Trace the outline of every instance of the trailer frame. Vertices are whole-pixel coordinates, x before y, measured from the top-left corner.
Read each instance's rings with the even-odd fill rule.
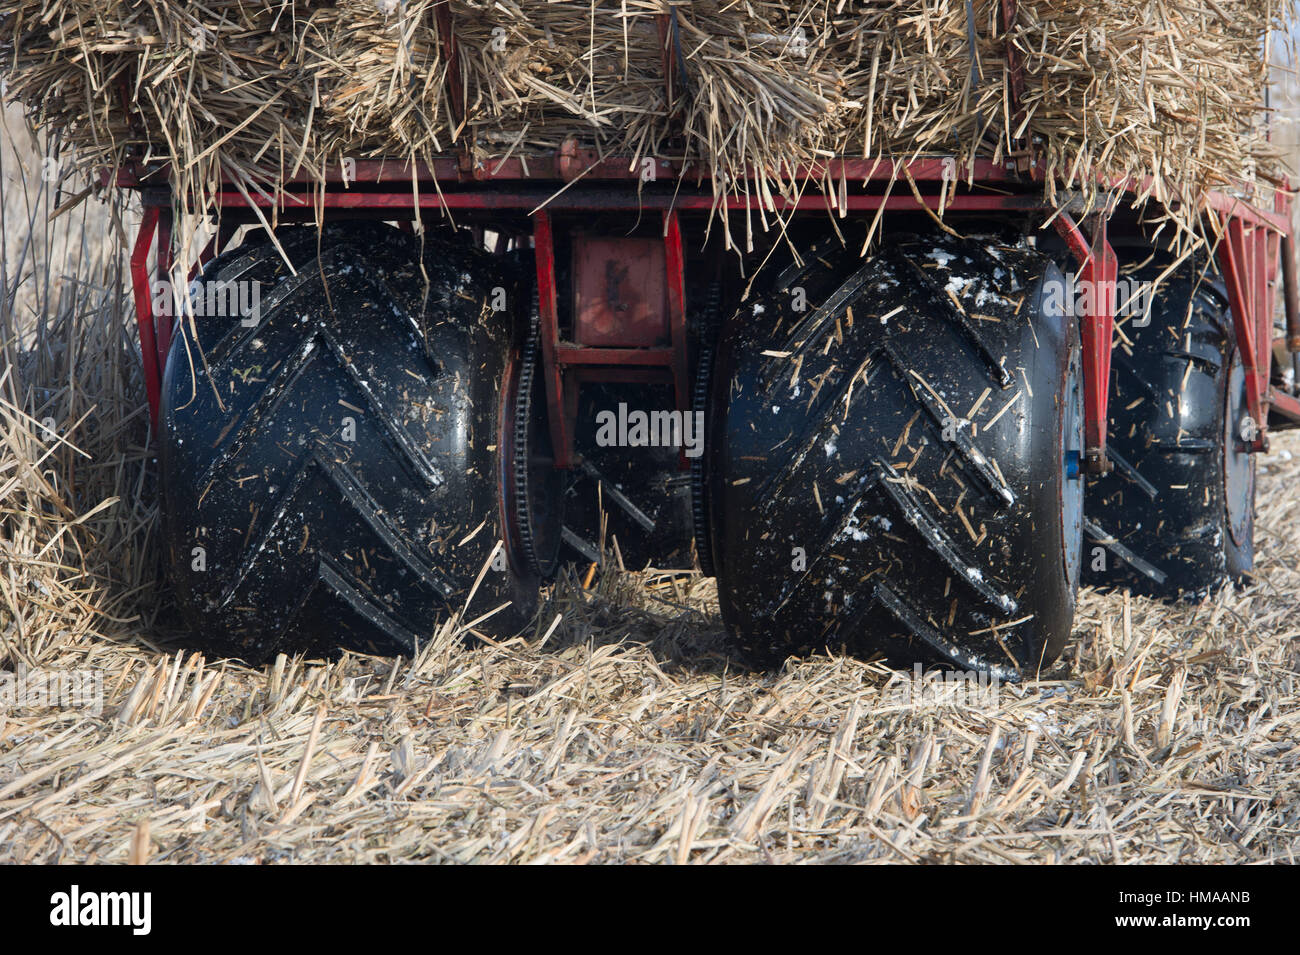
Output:
[[[761,208],[756,191],[733,188],[715,197],[706,170],[686,160],[602,156],[569,138],[552,154],[470,164],[464,156],[414,164],[372,160],[337,163],[321,181],[303,178],[282,183],[273,190],[253,191],[226,184],[214,198],[223,226],[189,271],[191,276],[230,239],[232,221],[313,219],[322,215],[418,220],[429,214],[504,213],[529,217],[535,258],[545,391],[557,467],[572,468],[577,388],[590,381],[651,381],[671,385],[679,410],[688,410],[690,392],[681,214],[819,213],[837,217],[927,211],[932,215],[1041,216],[1065,242],[1080,267],[1079,279],[1095,284],[1097,307],[1080,317],[1085,385],[1085,471],[1107,472],[1106,431],[1118,261],[1108,239],[1108,224],[1122,197],[1141,194],[1144,182],[1111,183],[1105,208],[1090,208],[1078,200],[1053,205],[1044,196],[1037,162],[976,160],[959,166],[956,157],[841,159],[781,172],[791,183],[828,185],[791,196],[772,196]],[[1289,193],[1277,190],[1270,210],[1223,191],[1208,193],[1202,205],[1211,229],[1219,234],[1217,260],[1229,294],[1235,337],[1247,371],[1249,420],[1240,437],[1253,452],[1267,450],[1270,412],[1282,426],[1300,425],[1300,397],[1274,382],[1272,305],[1281,280],[1287,333],[1282,344],[1292,356],[1300,352],[1300,333]],[[561,338],[553,218],[554,214],[657,214],[662,221],[669,342],[647,339],[643,329],[628,328],[615,345],[589,346]],[[173,207],[164,167],[127,167],[117,172],[116,185],[140,190],[144,211],[129,264],[151,417],[156,427],[163,370],[176,318],[155,313],[153,289],[173,266]],[[618,239],[607,239],[603,254],[618,257]]]

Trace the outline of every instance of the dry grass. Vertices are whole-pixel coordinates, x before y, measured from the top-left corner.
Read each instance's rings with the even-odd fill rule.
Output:
[[[1300,515],[1292,488],[1300,469],[1284,452],[1265,464],[1259,584],[1197,607],[1178,608],[1091,594],[1084,599],[1070,663],[1057,677],[1001,690],[996,705],[915,705],[909,676],[843,657],[793,661],[781,674],[738,671],[723,656],[709,583],[682,576],[610,576],[566,601],[565,617],[551,636],[468,648],[447,629],[413,660],[350,657],[329,665],[284,658],[263,671],[132,644],[127,626],[105,640],[99,620],[79,634],[8,642],[8,657],[45,667],[99,667],[105,672],[108,705],[101,719],[54,711],[7,715],[0,726],[0,857],[18,861],[124,861],[142,856],[136,834],[146,832],[149,858],[160,861],[722,861],[1207,862],[1294,861],[1300,842],[1296,613],[1300,579],[1288,552]]]
[[[1300,845],[1300,574],[1293,551],[1300,534],[1300,439],[1281,436],[1261,463],[1257,584],[1192,607],[1085,593],[1071,651],[1050,678],[963,701],[916,693],[912,676],[846,657],[794,660],[780,672],[750,672],[728,658],[710,582],[688,574],[611,574],[561,583],[532,635],[503,644],[461,638],[447,621],[414,660],[349,656],[332,663],[282,659],[261,670],[159,646],[154,510],[144,412],[111,218],[44,220],[57,201],[14,176],[13,153],[5,152],[6,215],[36,195],[30,214],[5,230],[0,369],[0,668],[87,669],[102,673],[106,704],[100,716],[64,709],[0,710],[0,860],[81,862],[690,861],[1228,862],[1295,861]],[[57,440],[38,424],[53,417]]]

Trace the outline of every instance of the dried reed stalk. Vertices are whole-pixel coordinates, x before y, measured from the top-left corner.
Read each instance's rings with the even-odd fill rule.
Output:
[[[1205,189],[1228,186],[1264,190],[1281,175],[1279,156],[1262,135],[1262,99],[1273,32],[1289,18],[1292,0],[1109,0],[1083,5],[1056,0],[1022,0],[1008,29],[994,0],[920,0],[803,0],[797,5],[759,0],[704,0],[670,6],[663,0],[449,0],[460,54],[456,75],[450,75],[435,14],[437,0],[342,0],[328,6],[299,0],[213,0],[205,5],[127,0],[0,0],[0,65],[11,97],[25,104],[39,125],[59,132],[85,163],[113,165],[129,153],[172,161],[183,211],[203,212],[220,174],[262,190],[291,174],[317,176],[341,155],[425,159],[467,148],[477,161],[554,149],[569,135],[606,152],[695,160],[715,177],[715,191],[751,195],[757,206],[785,188],[776,172],[835,155],[943,153],[1000,160],[1025,143],[1041,148],[1047,163],[1046,191],[1081,190],[1090,202],[1115,179],[1142,178],[1144,195],[1193,204]],[[667,103],[657,15],[674,10],[669,42],[680,61],[677,102]],[[1008,96],[1008,49],[1024,64],[1024,97],[1017,110]]]

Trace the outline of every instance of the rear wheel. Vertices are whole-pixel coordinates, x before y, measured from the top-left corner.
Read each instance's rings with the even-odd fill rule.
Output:
[[[896,662],[944,662],[1013,679],[1044,666],[1059,654],[1070,632],[1080,563],[1082,486],[1076,472],[1082,444],[1082,390],[1077,332],[1046,288],[1062,275],[1047,259],[1020,245],[928,235],[896,241],[869,261],[829,242],[777,276],[766,293],[741,308],[724,333],[712,387],[707,480],[709,539],[724,620],[743,645],[765,655],[830,648],[882,651]]]
[[[203,281],[243,283],[259,306],[253,316],[201,316],[175,340],[166,369],[163,393],[161,467],[167,560],[179,604],[206,645],[249,658],[263,658],[280,650],[408,652],[431,634],[438,618],[463,609],[476,580],[482,575],[468,618],[511,602],[485,625],[491,631],[513,631],[529,617],[536,599],[537,575],[512,548],[502,548],[506,471],[498,451],[514,411],[502,406],[518,392],[510,322],[491,312],[492,288],[502,284],[501,265],[469,247],[432,236],[421,242],[390,227],[364,226],[282,230],[277,239],[296,268],[292,273],[273,244],[261,241],[214,261]]]
[[[1256,459],[1244,446],[1256,423],[1249,418],[1244,369],[1236,348],[1227,300],[1213,270],[1193,261],[1179,268],[1162,282],[1151,303],[1149,325],[1138,326],[1141,317],[1122,326],[1129,341],[1114,351],[1114,385],[1109,405],[1108,443],[1115,471],[1090,482],[1087,501],[1089,548],[1087,582],[1096,586],[1125,587],[1155,597],[1197,597],[1248,572],[1253,565],[1253,521]],[[1137,271],[1132,277],[1143,283],[1154,280],[1168,263],[1167,257]]]

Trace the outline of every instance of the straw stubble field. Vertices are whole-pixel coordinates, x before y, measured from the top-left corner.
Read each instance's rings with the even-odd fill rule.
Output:
[[[960,697],[918,687],[911,674],[840,656],[791,661],[781,671],[752,671],[728,655],[711,581],[676,572],[581,574],[558,584],[532,633],[504,644],[463,637],[446,621],[414,660],[348,656],[330,664],[286,658],[259,670],[168,646],[166,593],[157,578],[156,521],[146,421],[122,284],[124,256],[114,212],[90,203],[47,222],[58,201],[21,164],[36,167],[29,145],[14,152],[6,133],[0,441],[0,668],[101,672],[105,703],[99,715],[56,709],[0,710],[0,860],[28,862],[542,861],[1231,862],[1294,861],[1300,846],[1298,662],[1300,441],[1285,435],[1260,462],[1257,581],[1201,604],[1177,606],[1085,592],[1067,658],[1043,680]]]

